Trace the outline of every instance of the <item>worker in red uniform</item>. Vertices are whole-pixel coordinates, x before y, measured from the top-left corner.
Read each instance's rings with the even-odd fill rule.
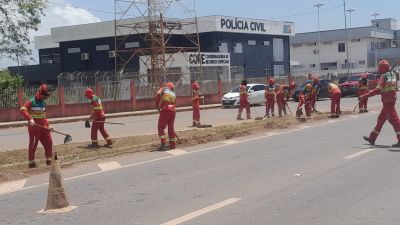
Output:
[[[314,78],[312,84],[313,89],[312,92],[312,100],[311,102],[312,112],[318,112],[316,108],[316,104],[320,90],[320,85],[321,87],[319,80],[316,78]]]
[[[278,109],[279,117],[282,117],[282,115],[286,116],[287,115],[286,106],[286,99],[289,94],[289,86],[285,85],[279,85],[276,90],[276,98]]]
[[[250,114],[250,104],[248,98],[249,95],[247,91],[247,81],[245,80],[244,79],[241,83],[240,88],[239,86],[240,99],[239,112],[238,110],[237,120],[243,120],[243,118],[241,116],[242,112],[245,107],[246,110],[246,117],[247,119],[251,119]]]
[[[294,92],[296,88],[295,82],[293,81],[291,81],[289,85],[289,88],[290,92],[288,97],[287,98],[287,102],[289,99],[289,97],[293,96]]]
[[[358,97],[362,96],[368,93],[368,87],[369,87],[367,75],[363,75],[359,81],[358,84]],[[368,98],[366,97],[359,101],[359,113],[361,113],[368,112],[367,108]]]
[[[34,97],[24,103],[20,110],[21,114],[28,122],[29,143],[28,152],[29,168],[34,168],[37,166],[35,162],[35,152],[39,141],[43,145],[45,152],[46,164],[51,166],[52,152],[52,145],[51,128],[46,117],[46,105],[45,101],[50,95],[48,87],[46,84],[42,84],[37,92]],[[45,128],[51,129],[49,130]]]
[[[106,118],[105,117],[104,109],[103,108],[101,99],[97,96],[95,94],[93,90],[89,88],[88,87],[85,91],[85,96],[90,100],[90,104],[92,109],[92,113],[90,117],[91,120],[93,121],[91,129],[91,145],[88,146],[92,148],[97,148],[99,147],[97,135],[99,130],[101,134],[106,141],[106,147],[111,147],[112,145],[112,140],[110,136],[106,130],[105,131],[104,123]]]
[[[176,95],[174,91],[174,85],[172,82],[168,82],[165,87],[160,88],[156,95],[156,106],[160,113],[158,123],[158,132],[160,139],[161,144],[158,150],[161,151],[167,150],[165,133],[164,129],[168,126],[169,149],[176,149],[176,139],[175,141],[176,136],[174,128],[174,124],[176,113]]]
[[[381,60],[378,65],[378,72],[381,76],[375,89],[359,97],[359,101],[363,100],[364,98],[371,97],[375,95],[380,94],[383,105],[382,109],[379,116],[378,115],[377,123],[375,127],[370,134],[369,137],[363,136],[364,140],[368,141],[373,146],[386,120],[392,125],[395,131],[397,138],[398,142],[391,146],[396,147],[400,147],[400,121],[396,112],[395,105],[397,97],[396,93],[397,89],[397,80],[395,72],[391,72],[391,68],[389,62],[385,60]]]
[[[274,111],[275,100],[276,94],[276,89],[275,80],[271,78],[268,80],[268,84],[265,88],[265,95],[266,109],[266,113],[265,118],[266,116],[268,118],[272,116],[273,117],[275,116]]]
[[[199,126],[201,125],[200,120],[200,99],[204,99],[204,96],[200,96],[199,88],[199,84],[197,82],[192,84],[192,100],[193,118],[193,126]]]
[[[313,88],[311,84],[306,84],[306,85],[300,92],[299,99],[299,103],[297,107],[296,113],[296,117],[301,117],[299,116],[303,115],[302,107],[304,107],[307,118],[311,119],[312,97],[312,92]]]
[[[331,99],[331,113],[330,118],[339,118],[341,113],[340,107],[341,91],[339,87],[335,84],[331,83],[328,83],[328,89]]]

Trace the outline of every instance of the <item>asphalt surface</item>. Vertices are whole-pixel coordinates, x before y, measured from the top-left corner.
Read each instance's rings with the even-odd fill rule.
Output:
[[[395,134],[390,126],[385,125],[377,142],[377,146],[367,146],[360,136],[368,134],[376,122],[377,112],[344,117],[339,120],[329,120],[319,124],[307,124],[295,130],[263,134],[233,140],[192,147],[172,153],[165,152],[143,153],[111,159],[123,167],[103,172],[95,170],[95,162],[65,170],[65,185],[71,204],[79,207],[67,213],[42,215],[37,213],[46,204],[47,185],[40,183],[44,176],[33,177],[21,191],[0,195],[0,224],[71,224],[122,225],[133,224],[148,225],[163,224],[248,225],[252,224],[257,225],[272,224],[277,225],[306,225],[321,224],[325,225],[350,224],[355,225],[400,224],[399,203],[400,149],[394,149],[388,146],[395,142]],[[72,176],[72,170],[77,173]]]
[[[157,132],[158,115],[147,115],[145,116],[135,116],[109,119],[106,121],[126,123],[126,126],[116,125],[106,125],[106,129],[112,137],[122,137],[147,134],[156,134]],[[6,151],[16,149],[23,149],[28,147],[28,135],[26,127],[19,127],[17,128],[10,128],[0,129],[0,151]],[[220,109],[209,109],[201,113],[201,122],[215,126],[237,123],[236,119],[238,108],[224,109]],[[90,129],[84,127],[84,122],[72,122],[51,125],[57,130],[70,134],[73,138],[73,142],[77,142],[90,141]],[[192,129],[192,111],[186,112],[178,112],[177,115],[175,125],[175,129],[179,131],[190,129]],[[341,103],[343,110],[352,110],[357,100],[354,98],[343,98]],[[317,102],[317,108],[322,111],[330,111],[330,100],[328,99]],[[259,116],[265,116],[265,106],[258,106],[255,111],[252,107],[252,114],[253,118]],[[53,133],[53,144],[62,144],[64,137]],[[290,100],[289,105],[294,114],[298,103],[291,101]],[[370,99],[370,105],[379,105],[379,97]],[[99,132],[99,140],[103,140]],[[242,117],[245,117],[245,112],[243,112]],[[277,113],[277,107],[275,107],[276,115]]]

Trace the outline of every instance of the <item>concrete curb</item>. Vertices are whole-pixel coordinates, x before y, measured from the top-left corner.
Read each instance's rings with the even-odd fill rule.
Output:
[[[107,119],[108,118],[116,118],[134,116],[136,116],[151,115],[160,113],[156,110],[144,110],[142,111],[136,111],[126,112],[116,113],[106,114]],[[48,120],[50,124],[66,123],[73,122],[82,121],[86,120],[90,116],[86,115],[84,116],[67,117],[55,118],[49,118]],[[21,127],[28,125],[26,121],[14,121],[12,122],[6,122],[0,123],[0,129],[4,128],[8,128]],[[205,104],[204,109],[209,109],[222,108],[222,104],[213,104],[211,105],[206,105]],[[176,112],[192,111],[192,107],[190,106],[186,106],[188,107],[180,107],[176,108]],[[200,108],[203,109],[203,107]]]

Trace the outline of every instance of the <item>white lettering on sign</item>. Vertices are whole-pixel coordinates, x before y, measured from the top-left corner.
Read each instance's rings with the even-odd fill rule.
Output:
[[[195,53],[191,53],[188,55],[190,67],[191,66],[199,66],[200,64],[204,66],[230,66],[230,57],[229,53],[203,53],[199,54]]]
[[[266,27],[265,23],[257,21],[251,21],[239,19],[228,19],[222,18],[221,17],[220,22],[221,29],[236,30],[250,31],[257,32],[266,32]]]

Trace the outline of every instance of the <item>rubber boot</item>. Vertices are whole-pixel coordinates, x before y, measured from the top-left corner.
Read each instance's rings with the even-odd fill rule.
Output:
[[[370,139],[369,137],[365,136],[363,136],[363,139],[368,142],[369,142],[370,145],[375,145],[375,141],[371,140]]]
[[[400,148],[400,142],[397,143],[392,145],[392,147],[399,148]]]
[[[161,143],[158,149],[156,150],[161,151],[165,151],[167,148],[165,143]]]
[[[100,147],[98,144],[98,142],[93,142],[87,146],[88,148],[92,149],[96,149]]]
[[[47,165],[49,165],[47,166],[51,165],[52,161],[51,158],[46,158],[46,162],[45,160],[46,164]]]
[[[169,142],[169,149],[175,149],[176,147],[176,143],[174,140],[173,142]]]
[[[105,140],[107,141],[106,144],[103,146],[106,147],[111,148],[112,147],[113,141],[109,138]]]
[[[31,168],[36,168],[37,166],[35,162],[36,161],[29,161],[28,167]]]
[[[239,114],[236,119],[239,120],[243,120],[243,117],[242,119],[240,114]]]

